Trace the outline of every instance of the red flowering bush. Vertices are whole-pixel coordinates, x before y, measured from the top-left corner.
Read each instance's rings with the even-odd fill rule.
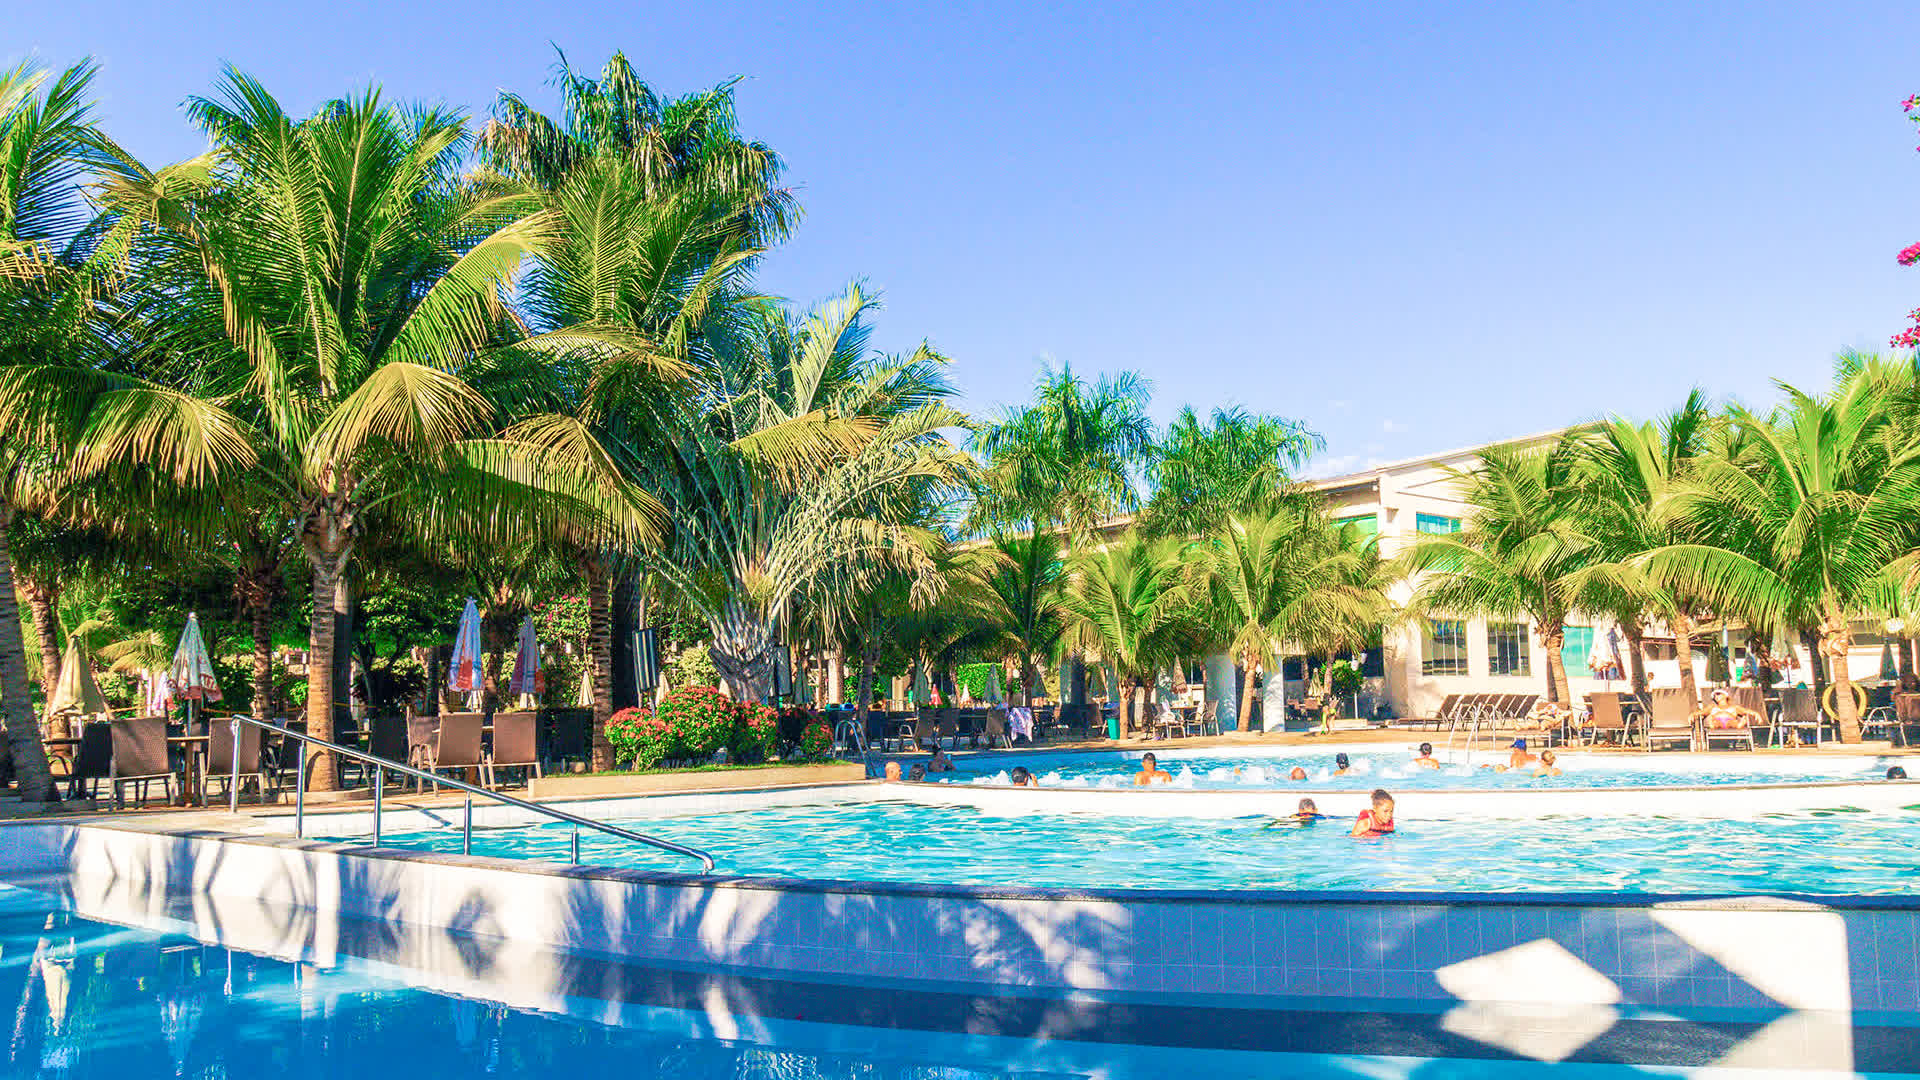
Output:
[[[674,752],[676,740],[668,722],[651,710],[643,708],[628,708],[616,712],[608,721],[607,736],[617,762],[639,770],[655,768]]]
[[[695,686],[671,691],[658,706],[658,715],[666,722],[676,741],[676,755],[699,760],[710,758],[718,750],[731,746],[738,714],[734,703],[715,688]]]
[[[750,703],[739,703],[737,707],[737,719],[731,751],[732,758],[737,762],[770,761],[779,760],[781,739],[776,711],[772,707]]]
[[[829,755],[832,748],[832,731],[825,719],[819,719],[807,726],[802,733],[799,744],[802,754],[809,760],[823,759]]]

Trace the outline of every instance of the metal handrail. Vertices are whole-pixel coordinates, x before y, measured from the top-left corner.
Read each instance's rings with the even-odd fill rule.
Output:
[[[237,813],[239,796],[239,725],[243,722],[266,731],[276,732],[328,751],[374,765],[373,837],[376,846],[381,842],[381,817],[384,793],[384,774],[388,770],[438,785],[444,785],[467,793],[463,833],[463,854],[471,854],[473,795],[480,795],[502,803],[579,826],[583,826],[664,851],[700,860],[706,873],[715,871],[714,859],[704,851],[469,784],[322,739],[237,713],[229,718],[233,726],[233,767],[229,787],[230,811]],[[296,771],[295,836],[304,838],[304,802],[306,782],[306,764],[304,753]],[[573,830],[571,863],[579,864],[579,830]]]

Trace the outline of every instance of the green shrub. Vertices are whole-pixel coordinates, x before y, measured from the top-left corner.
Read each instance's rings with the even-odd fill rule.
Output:
[[[665,721],[674,741],[673,756],[691,758],[702,761],[712,757],[715,752],[732,745],[738,713],[732,701],[711,686],[693,686],[670,690],[657,709],[660,718]]]

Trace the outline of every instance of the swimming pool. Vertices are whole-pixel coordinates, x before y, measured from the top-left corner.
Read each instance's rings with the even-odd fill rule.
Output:
[[[1463,1033],[1454,1014],[1294,1013],[1287,1024],[1259,1023],[1246,1011],[930,994],[663,969],[583,956],[569,957],[561,993],[545,1008],[526,1008],[511,969],[458,971],[458,993],[444,990],[446,970],[412,966],[419,947],[404,927],[327,927],[324,934],[355,944],[315,962],[296,955],[314,948],[311,938],[288,942],[292,955],[263,955],[179,931],[165,909],[112,907],[103,920],[76,914],[56,884],[36,889],[0,886],[0,999],[11,1008],[11,1037],[0,1041],[0,1075],[68,1080],[269,1076],[335,1080],[347,1076],[386,1075],[420,1078],[623,1075],[725,1080],[976,1080],[1035,1076],[1126,1080],[1200,1069],[1219,1077],[1325,1076],[1403,1080],[1452,1080],[1465,1077],[1644,1076],[1641,1067],[1610,1060],[1622,1040],[1680,1027],[1668,1019],[1621,1017],[1574,1060],[1547,1064]],[[1740,1041],[1714,1038],[1690,1056],[1709,1065]],[[1351,1052],[1398,1047],[1454,1056]],[[1700,1030],[1687,1026],[1680,1038],[1701,1043]]]
[[[1459,817],[1423,821],[1409,798],[1396,835],[1372,841],[1351,839],[1346,816],[1309,825],[1277,824],[1270,818],[1153,818],[1033,812],[1012,816],[975,807],[892,800],[783,806],[649,819],[637,828],[712,852],[721,874],[947,884],[1106,888],[1528,892],[1759,893],[1910,895],[1920,891],[1920,807],[1878,812],[1806,811],[1739,819],[1554,815],[1524,820]],[[573,833],[571,827],[537,826],[474,831],[473,855],[566,862]],[[601,834],[581,833],[581,860],[598,865],[680,871],[685,863]],[[382,841],[389,846],[459,852],[462,840],[458,827],[388,833]]]
[[[1461,789],[1683,787],[1877,780],[1902,759],[1858,754],[1728,755],[1561,752],[1558,756],[1561,777],[1536,777],[1530,772],[1496,772],[1486,766],[1507,763],[1508,749],[1465,751],[1438,746],[1435,755],[1444,765],[1437,770],[1412,764],[1417,738],[1404,747],[1378,744],[1188,749],[1177,747],[1118,751],[955,754],[956,771],[928,777],[935,782],[1007,785],[1012,767],[1028,767],[1042,787],[1113,789],[1131,787],[1144,753],[1154,753],[1175,788],[1206,790],[1288,789],[1329,790],[1379,786],[1428,790]],[[1348,753],[1353,767],[1347,775],[1334,775],[1334,760],[1337,753]],[[1306,773],[1304,780],[1289,779],[1296,766]]]

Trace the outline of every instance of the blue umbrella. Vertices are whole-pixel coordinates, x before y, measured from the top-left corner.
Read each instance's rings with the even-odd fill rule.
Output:
[[[481,663],[480,621],[476,605],[472,598],[467,598],[461,618],[453,650],[449,676],[449,689],[458,692],[475,693],[483,687]]]

